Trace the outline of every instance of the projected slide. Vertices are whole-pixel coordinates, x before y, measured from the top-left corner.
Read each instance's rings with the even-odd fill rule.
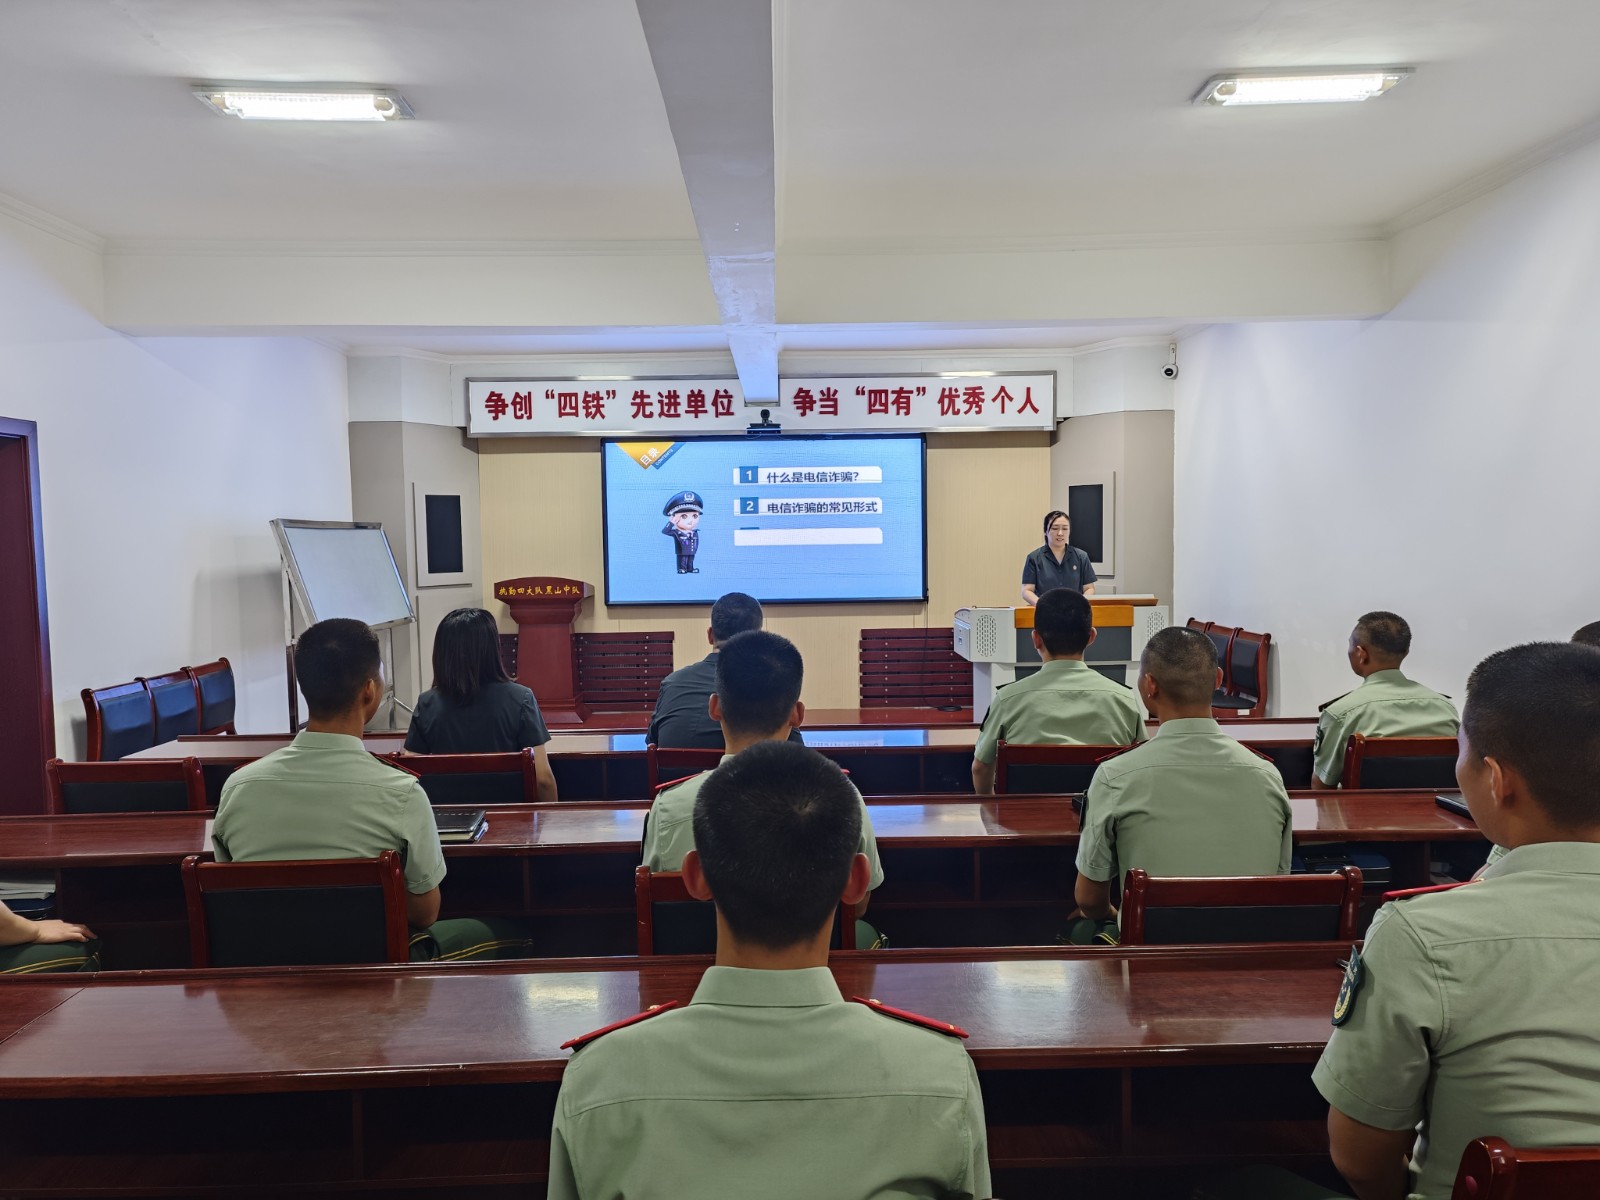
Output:
[[[783,437],[605,442],[603,446],[607,604],[709,603],[728,591],[745,591],[764,601],[925,600],[924,449],[921,437]]]

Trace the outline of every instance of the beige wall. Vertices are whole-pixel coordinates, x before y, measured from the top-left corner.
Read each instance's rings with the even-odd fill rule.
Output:
[[[1169,411],[1130,411],[1073,417],[1059,426],[1050,453],[1052,507],[1063,507],[1069,485],[1087,480],[1092,481],[1114,472],[1116,491],[1115,574],[1105,578],[1118,592],[1153,593],[1165,602],[1171,600],[1173,571],[1173,413]]]
[[[767,627],[795,640],[807,662],[806,703],[814,708],[855,708],[859,702],[857,639],[861,627],[948,626],[957,606],[1018,603],[1022,559],[1039,542],[1039,524],[1051,498],[1051,455],[1049,434],[929,435],[927,455],[929,604],[786,605],[770,610]],[[534,574],[565,576],[592,582],[597,596],[579,613],[579,630],[674,630],[676,665],[684,666],[704,653],[708,609],[671,607],[621,608],[614,615],[603,603],[600,443],[592,439],[482,440],[479,445],[482,504],[483,577],[487,594],[496,580]],[[504,630],[515,630],[502,603],[491,602]],[[751,581],[749,591],[760,594],[760,581]]]

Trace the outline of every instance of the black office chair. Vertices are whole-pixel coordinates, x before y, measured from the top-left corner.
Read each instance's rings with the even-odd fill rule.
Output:
[[[181,865],[189,919],[192,964],[196,967],[283,966],[397,963],[409,961],[409,931],[400,854],[387,850],[375,859],[215,863],[190,855]]]

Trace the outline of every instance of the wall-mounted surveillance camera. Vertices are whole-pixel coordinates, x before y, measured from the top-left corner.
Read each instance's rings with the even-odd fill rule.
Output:
[[[1169,361],[1162,367],[1162,374],[1167,380],[1175,379],[1179,373],[1179,368],[1177,362],[1177,344],[1172,342],[1169,346]]]

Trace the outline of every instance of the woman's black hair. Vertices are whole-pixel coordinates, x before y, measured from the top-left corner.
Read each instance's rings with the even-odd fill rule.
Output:
[[[435,634],[432,656],[433,687],[449,699],[463,702],[471,700],[486,684],[510,681],[501,659],[499,630],[493,615],[480,608],[462,608],[450,612],[441,622]]]
[[[1059,517],[1067,517],[1070,523],[1070,514],[1057,510],[1053,510],[1046,514],[1043,523],[1043,530],[1047,539],[1048,537],[1049,529],[1054,520]]]

